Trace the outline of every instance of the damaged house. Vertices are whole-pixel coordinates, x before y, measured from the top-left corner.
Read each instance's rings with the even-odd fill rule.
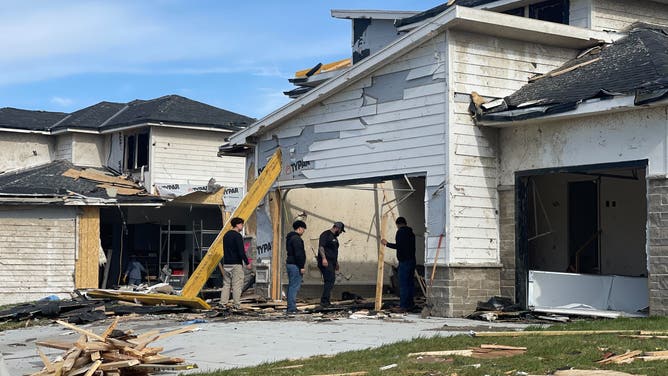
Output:
[[[245,182],[244,159],[236,157],[217,157],[216,152],[221,142],[232,133],[245,128],[254,119],[175,95],[148,100],[138,100],[127,103],[102,102],[69,114],[8,108],[0,108],[0,182],[0,221],[2,228],[0,251],[0,304],[37,300],[49,295],[67,296],[75,288],[113,287],[120,284],[130,255],[134,255],[148,270],[147,281],[157,282],[165,265],[164,277],[170,276],[176,285],[193,270],[222,226],[225,212],[233,210],[234,202],[242,195]]]
[[[293,78],[298,88],[285,93],[296,99],[233,135],[220,150],[221,155],[247,155],[247,171],[257,173],[277,148],[282,150],[284,169],[267,204],[257,210],[257,240],[270,248],[271,272],[267,280],[273,297],[280,296],[282,236],[297,217],[308,224],[307,252],[316,247],[318,234],[338,219],[346,224],[346,233],[341,236],[339,286],[376,285],[375,276],[386,260],[378,241],[394,234],[393,217],[405,216],[418,236],[418,263],[423,265],[433,315],[462,316],[474,311],[476,303],[497,295],[509,297],[525,307],[544,310],[622,311],[632,315],[648,307],[651,315],[666,315],[665,200],[667,148],[665,29],[649,25],[631,25],[639,21],[668,26],[668,4],[664,1],[579,0],[523,1],[454,0],[423,12],[332,11],[333,16],[353,20],[352,66],[334,63],[320,80],[320,65]],[[319,284],[315,262],[310,259],[305,284]],[[389,283],[386,272],[379,285]]]

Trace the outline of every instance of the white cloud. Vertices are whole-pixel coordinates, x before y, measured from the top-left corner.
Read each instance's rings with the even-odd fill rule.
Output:
[[[249,14],[248,9],[236,9],[236,13],[224,12],[222,8],[208,13],[205,4],[198,9],[196,3],[163,1],[138,2],[122,1],[106,2],[84,1],[55,2],[11,1],[0,4],[0,45],[4,46],[0,58],[0,85],[36,81],[75,74],[94,73],[173,73],[193,74],[214,73],[247,73],[261,76],[290,77],[296,61],[309,58],[316,63],[324,56],[339,56],[346,53],[340,46],[349,43],[349,35],[322,37],[285,28],[267,30],[268,23],[286,23],[286,18],[277,16],[275,20],[263,20],[256,14]],[[305,39],[296,41],[294,35]],[[188,14],[180,14],[184,9],[188,10]],[[281,64],[290,67],[281,69]]]
[[[50,99],[50,102],[56,105],[63,107],[67,107],[71,106],[74,102],[74,100],[70,98],[61,97],[57,96],[55,96]]]

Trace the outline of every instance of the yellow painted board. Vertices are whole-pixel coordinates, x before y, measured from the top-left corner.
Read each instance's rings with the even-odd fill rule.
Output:
[[[341,60],[325,64],[324,64],[313,74],[316,74],[324,72],[338,69],[350,66],[352,63],[352,58],[347,58]],[[305,77],[307,72],[308,72],[313,68],[306,69],[295,72],[295,77],[299,78],[300,77]]]
[[[182,296],[156,293],[154,294],[148,294],[133,292],[98,290],[92,290],[87,292],[87,295],[94,298],[110,298],[123,301],[134,302],[140,302],[149,305],[158,305],[162,304],[167,305],[177,305],[200,309],[211,309],[210,305],[203,300],[197,297],[190,298]]]
[[[282,155],[279,147],[267,164],[254,184],[252,185],[231,217],[238,217],[247,220],[262,200],[281,173],[281,161]],[[203,287],[213,271],[217,266],[223,256],[223,237],[226,232],[231,229],[231,225],[228,220],[225,224],[210,247],[205,256],[188,280],[182,290],[181,297],[195,298]]]

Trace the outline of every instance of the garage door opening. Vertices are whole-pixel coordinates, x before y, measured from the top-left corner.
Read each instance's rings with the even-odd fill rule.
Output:
[[[378,269],[378,250],[380,239],[384,237],[393,243],[396,230],[395,221],[398,216],[405,217],[416,236],[417,272],[424,277],[425,217],[425,178],[421,176],[399,176],[395,177],[378,178],[373,182],[338,183],[334,182],[323,186],[302,188],[282,189],[282,235],[279,260],[282,287],[285,293],[288,279],[285,270],[285,236],[291,229],[291,224],[298,219],[306,221],[308,228],[303,236],[307,255],[306,270],[299,298],[314,299],[321,295],[323,282],[316,261],[319,236],[323,231],[330,229],[335,221],[341,221],[345,224],[346,232],[339,236],[339,261],[340,267],[332,295],[332,300],[346,300],[351,294],[373,299],[375,295]],[[398,264],[394,250],[385,247],[383,281],[383,292],[398,292],[398,281],[393,270]],[[415,297],[423,295],[418,279],[415,284]]]
[[[620,163],[569,167],[555,169],[524,171],[516,173],[517,301],[536,311],[562,313],[582,313],[600,316],[642,315],[648,305],[646,235],[647,209],[646,160]]]

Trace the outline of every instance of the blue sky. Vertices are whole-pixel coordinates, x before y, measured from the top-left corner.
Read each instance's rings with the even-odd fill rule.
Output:
[[[359,1],[343,0],[279,1],[275,0],[219,1],[154,0],[136,1],[56,1],[0,0],[0,44],[3,48],[0,60],[0,107],[70,112],[104,100],[120,102],[177,94],[259,119],[290,100],[281,93],[293,87],[287,80],[297,70],[308,68],[320,62],[330,62],[350,56],[351,31],[350,20],[331,18],[330,9],[426,10],[445,0],[373,0]]]

